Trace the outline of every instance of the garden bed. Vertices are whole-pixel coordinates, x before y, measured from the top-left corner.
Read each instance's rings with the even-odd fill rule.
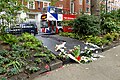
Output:
[[[43,46],[42,42],[38,40],[33,36],[27,33],[25,33],[20,36],[16,36],[9,34],[1,35],[0,38],[0,79],[7,80],[23,80],[32,79],[39,75],[40,74],[56,69],[62,66],[63,64],[61,60],[58,60],[56,56],[50,51],[45,47]]]
[[[77,35],[74,33],[68,33],[62,32],[64,33],[61,33],[58,35],[68,37],[82,41],[84,41],[84,43],[88,42],[86,43],[91,43],[96,45],[100,47],[101,48],[97,50],[100,52],[107,50],[116,46],[120,45],[120,34],[116,32],[108,33],[104,35],[98,36],[88,35],[90,36],[81,36]]]

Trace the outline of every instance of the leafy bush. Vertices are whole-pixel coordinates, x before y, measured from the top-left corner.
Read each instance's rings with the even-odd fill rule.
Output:
[[[18,40],[24,42],[30,42],[35,43],[41,46],[42,45],[42,41],[41,41],[36,38],[34,38],[36,37],[28,33],[23,33],[22,36],[19,37]]]
[[[76,39],[80,39],[80,36],[78,34],[65,32],[58,33],[60,34],[58,35],[63,36],[72,38]]]
[[[0,55],[4,57],[9,55],[9,51],[5,50],[0,50]]]
[[[17,37],[14,35],[10,34],[6,34],[1,36],[1,40],[5,41],[4,42],[12,45],[13,44],[18,43]]]
[[[34,57],[46,57],[48,55],[42,52],[38,52],[34,54]]]
[[[42,62],[40,58],[35,58],[34,62],[38,64]]]
[[[9,76],[14,75],[19,73],[19,72],[17,68],[14,68],[10,69],[7,73],[7,75],[11,75]]]
[[[102,46],[106,45],[111,44],[111,41],[108,40],[104,38],[102,38]]]
[[[30,73],[32,73],[36,72],[40,70],[40,68],[35,66],[26,66],[26,70]]]
[[[49,58],[52,60],[56,59],[56,56],[55,55],[51,53],[52,54],[48,54]]]
[[[92,36],[88,36],[88,38],[86,38],[86,41],[97,45],[100,46],[102,46],[102,39],[98,36],[94,36],[90,35]]]
[[[1,77],[0,80],[7,80],[7,78],[5,77]]]
[[[105,14],[101,14],[101,25],[102,33],[106,33],[115,31],[119,32],[120,30],[120,9],[116,10],[114,10]]]
[[[2,74],[6,72],[6,69],[2,67],[0,67],[0,74]]]
[[[103,21],[103,22],[101,26],[101,28],[103,31],[103,33],[107,33],[114,32],[120,30],[119,26],[116,25],[118,24],[114,21],[115,20],[109,17],[107,18]]]
[[[111,35],[113,36],[113,40],[118,40],[120,35],[118,34],[120,33],[113,32]]]
[[[73,27],[73,31],[78,34],[87,35],[98,35],[100,32],[99,22],[98,18],[92,15],[84,15],[80,16],[76,19],[74,20],[72,25]]]
[[[25,42],[22,44],[21,45],[27,48],[35,49],[39,49],[37,48],[40,47],[43,45],[42,41],[41,41],[36,38],[34,37],[36,36],[31,35],[28,33],[23,33],[22,36],[18,37],[18,40],[21,42]]]
[[[103,38],[112,42],[113,40],[113,36],[109,33],[105,35],[104,34]]]

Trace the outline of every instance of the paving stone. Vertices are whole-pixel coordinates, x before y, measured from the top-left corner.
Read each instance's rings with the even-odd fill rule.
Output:
[[[53,61],[49,64],[50,68],[50,70],[54,70],[61,67],[62,65],[63,67],[63,62],[61,60],[55,59],[57,60]]]

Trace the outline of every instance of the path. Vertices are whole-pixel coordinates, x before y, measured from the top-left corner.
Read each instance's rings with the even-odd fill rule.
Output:
[[[93,63],[87,64],[78,64],[66,65],[65,67],[49,72],[50,73],[43,76],[41,76],[41,75],[35,78],[34,80],[120,80],[120,46],[115,47],[117,48],[113,48],[109,50],[102,53],[101,54],[105,56],[104,58],[100,58],[96,61],[91,62]]]

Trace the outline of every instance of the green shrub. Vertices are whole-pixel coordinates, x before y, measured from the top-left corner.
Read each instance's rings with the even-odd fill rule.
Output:
[[[113,36],[113,40],[118,40],[120,35],[118,34],[120,33],[113,32],[111,35]]]
[[[1,41],[2,39],[5,43],[12,44],[10,45],[18,43],[18,40],[16,36],[11,34],[6,34],[1,36]]]
[[[23,33],[22,36],[21,36],[17,39],[22,42],[30,42],[30,44],[33,43],[31,44],[36,44],[36,46],[42,46],[42,41],[39,40],[34,36],[28,33]]]
[[[88,37],[86,40],[88,42],[95,44],[99,46],[102,46],[102,39],[98,36],[91,36],[93,35],[89,36]]]
[[[34,62],[38,64],[42,62],[40,58],[35,58]]]
[[[5,68],[1,67],[0,68],[0,74],[4,74],[7,70]]]
[[[56,59],[56,56],[55,55],[51,53],[52,54],[48,54],[48,57],[52,60]]]
[[[116,22],[114,21],[115,20],[109,17],[108,17],[105,19],[104,20],[101,25],[101,29],[102,29],[104,33],[108,33],[112,32],[120,30],[119,29],[119,27],[118,27]]]
[[[104,38],[102,38],[102,46],[111,44],[111,41],[108,40]]]
[[[80,38],[79,34],[74,33],[62,32],[58,34],[61,36],[63,36],[72,38],[76,39],[80,39]]]
[[[7,80],[7,78],[5,77],[1,77],[0,80]]]
[[[115,31],[119,32],[120,30],[120,9],[116,10],[114,10],[105,14],[103,14],[105,13],[101,14],[101,28],[103,32],[103,33],[107,33],[110,32],[108,33]]]
[[[26,66],[26,70],[30,73],[32,73],[36,72],[40,70],[40,68],[35,66]]]
[[[13,68],[11,69],[7,72],[8,73],[6,74],[11,76],[19,73],[19,70],[17,68]]]
[[[73,31],[78,34],[87,35],[98,35],[100,33],[99,20],[98,18],[92,15],[84,15],[80,16],[76,19],[74,20],[72,25],[73,27]]]
[[[113,36],[109,33],[105,35],[104,34],[103,38],[111,42],[113,41]]]

